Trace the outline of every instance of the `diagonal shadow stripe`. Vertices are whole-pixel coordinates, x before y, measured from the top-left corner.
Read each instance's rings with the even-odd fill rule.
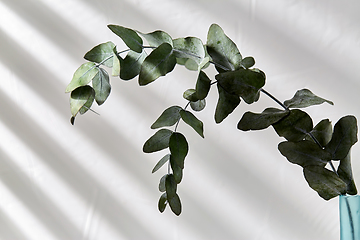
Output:
[[[0,147],[0,167],[4,169],[9,169],[12,174],[1,174],[0,176],[1,180],[16,197],[25,205],[27,209],[31,211],[35,217],[39,219],[49,231],[50,231],[59,239],[80,239],[81,235],[81,231],[70,224],[65,215],[57,209],[56,205],[47,197],[45,193],[38,188],[33,192],[32,181],[25,176],[20,172],[17,171],[18,167],[12,162],[11,158],[4,153]]]
[[[86,201],[94,188],[100,189],[106,197],[104,201],[104,208],[102,208],[100,213],[109,226],[121,235],[123,234],[127,236],[131,239],[157,239],[153,232],[149,232],[146,226],[141,226],[141,224],[137,219],[133,217],[129,209],[125,209],[111,193],[107,191],[103,183],[97,181],[73,159],[67,153],[67,149],[64,149],[57,145],[55,140],[50,137],[37,123],[28,118],[24,118],[23,113],[17,108],[15,103],[11,102],[0,90],[0,107],[2,111],[0,118],[5,125],[24,142],[25,145],[32,149],[38,158],[66,183],[69,187],[73,189],[80,198]],[[129,164],[125,165],[118,161],[117,162],[118,167],[127,168],[129,172],[137,172],[133,169],[129,168]],[[139,181],[146,186],[144,189],[150,189],[151,187],[147,181],[143,180],[139,176]],[[113,159],[121,159],[121,153],[116,156],[112,156]],[[100,139],[98,146],[102,147],[103,144]],[[137,231],[133,231],[133,226],[137,226]],[[22,197],[26,199],[26,195],[20,195]],[[131,145],[126,148],[131,149]],[[63,222],[67,219],[61,219]]]
[[[0,209],[0,239],[9,240],[13,240],[11,239],[18,240],[28,240],[29,238],[23,234],[13,221]]]

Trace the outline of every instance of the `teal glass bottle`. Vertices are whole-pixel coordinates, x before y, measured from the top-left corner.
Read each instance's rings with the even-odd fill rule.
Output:
[[[340,225],[340,240],[360,240],[360,195],[341,195],[339,198]]]

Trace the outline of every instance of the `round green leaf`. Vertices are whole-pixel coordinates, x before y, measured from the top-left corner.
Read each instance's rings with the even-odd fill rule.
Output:
[[[158,202],[158,208],[161,213],[164,212],[165,209],[167,204],[167,196],[165,192],[164,194],[162,194]]]
[[[161,76],[165,76],[165,75],[173,70],[176,64],[176,59],[173,53],[172,49],[173,49],[171,45],[167,43],[164,43],[155,49],[147,56],[142,64],[139,76],[139,83],[141,86],[146,85],[152,82]]]
[[[332,159],[339,160],[345,158],[350,150],[351,146],[357,142],[357,131],[358,131],[356,118],[353,116],[345,116],[340,119],[335,125],[331,141],[325,146],[325,150],[326,150],[332,154]]]
[[[99,71],[97,75],[93,78],[92,83],[95,93],[95,99],[98,105],[99,105],[103,104],[109,95],[111,90],[111,86],[109,80],[109,76],[107,72],[104,69],[100,68],[99,67]]]
[[[180,215],[182,210],[181,201],[178,195],[178,194],[175,195],[171,197],[168,197],[168,202],[172,211],[172,212],[178,216]]]
[[[143,49],[143,42],[142,40],[134,30],[120,26],[116,25],[108,25],[108,28],[114,33],[121,38],[128,47],[132,50],[136,52],[141,53]]]
[[[113,67],[113,59],[109,58],[113,56],[114,56],[113,50],[115,46],[115,44],[110,41],[109,42],[103,43],[96,46],[89,51],[85,54],[84,58],[89,61],[99,63],[104,62],[101,64],[103,64],[108,67]],[[103,62],[103,61],[107,59],[109,59],[107,61]]]
[[[331,122],[327,119],[324,119],[317,124],[311,132],[311,133],[320,144],[322,146],[324,146],[328,144],[331,139],[332,135],[332,126]],[[306,136],[307,141],[308,140],[312,140],[313,139],[309,136]]]
[[[75,72],[71,81],[67,87],[65,91],[68,92],[70,92],[77,88],[81,86],[84,86],[91,82],[91,81],[95,76],[98,73],[99,69],[97,68],[95,63],[91,62],[87,62],[87,63],[82,64]]]
[[[178,106],[173,106],[168,108],[160,115],[160,116],[151,126],[152,129],[154,129],[167,126],[172,126],[177,122],[178,122],[181,117],[180,115],[180,111],[182,108]]]
[[[344,159],[339,160],[341,161],[340,162],[337,172],[340,178],[346,183],[347,187],[346,193],[351,195],[355,195],[357,194],[357,190],[353,177],[351,165],[351,157],[350,150],[348,154]]]
[[[228,93],[219,83],[217,85],[219,96],[215,112],[215,122],[218,123],[222,122],[229,114],[231,114],[240,103],[240,98],[236,95]]]
[[[170,138],[169,143],[169,147],[171,155],[174,160],[178,166],[180,166],[183,170],[184,166],[184,161],[186,156],[188,152],[188,144],[184,135],[178,132],[173,132]]]
[[[200,100],[199,100],[195,102],[190,102],[191,109],[193,109],[195,111],[200,111],[204,109],[206,105],[206,100],[204,99]]]
[[[167,174],[165,180],[165,185],[166,193],[169,199],[176,195],[177,187],[177,185],[173,174]]]
[[[183,94],[183,98],[189,101],[194,102],[198,101],[198,100],[197,96],[196,91],[195,89],[187,89]]]
[[[196,90],[196,93],[197,99],[201,100],[206,98],[209,92],[211,85],[211,81],[208,77],[205,72],[201,71],[200,70],[198,77],[195,90]]]
[[[139,53],[132,51],[128,51],[130,52],[126,55],[125,59],[122,60],[120,64],[121,65],[120,72],[120,78],[123,80],[128,80],[132,79],[137,76],[140,72],[142,63],[143,63],[146,57],[147,56],[145,51]]]
[[[286,157],[289,162],[305,167],[313,165],[325,167],[325,166],[331,159],[331,154],[327,152],[321,148],[315,143],[311,141],[304,140],[297,142],[282,142],[277,146],[282,155]]]
[[[290,110],[290,114],[285,117],[278,122],[274,124],[273,125],[274,128],[278,135],[285,138],[289,141],[295,142],[304,139],[307,133],[308,133],[313,129],[313,125],[311,117],[306,113],[298,109],[292,109],[294,110]]]
[[[203,131],[203,123],[199,120],[190,112],[185,110],[181,110],[180,113],[180,115],[184,122],[186,123],[194,129],[200,136],[204,138]]]
[[[255,66],[255,61],[253,57],[247,57],[243,59],[242,58],[241,64],[242,62],[243,67],[247,69],[253,66],[254,64]]]
[[[284,102],[284,105],[289,108],[304,108],[309,106],[321,104],[325,102],[329,103],[329,104],[333,105],[333,102],[330,101],[317,96],[307,89],[301,89],[303,90],[298,90],[295,94],[293,98]]]
[[[318,192],[321,197],[326,200],[330,200],[330,199],[346,193],[347,186],[345,182],[341,179],[333,172],[323,167],[317,166],[309,166],[304,169],[304,175],[306,180],[311,188]]]
[[[238,124],[238,129],[243,131],[254,130],[258,130],[265,129],[271,125],[281,120],[281,119],[289,114],[289,111],[282,110],[274,108],[266,108],[262,113],[258,114],[259,113],[246,112],[242,117]]]
[[[212,24],[209,29],[207,37],[207,51],[213,60],[218,66],[222,66],[225,70],[229,70],[233,71],[241,68],[242,67],[241,63],[242,57],[235,43],[227,36],[225,34],[221,27],[215,24]]]
[[[71,92],[70,97],[70,107],[72,116],[75,117],[79,111],[80,114],[83,114],[90,109],[94,100],[95,96],[95,92],[93,88],[87,85],[86,86],[82,86],[77,88]]]
[[[160,180],[158,188],[160,192],[164,192],[166,191],[165,182],[168,174],[167,174],[163,176]]]
[[[146,141],[143,147],[143,152],[148,153],[150,153],[162,150],[168,147],[169,147],[169,139],[173,132],[171,130],[165,129],[161,129],[158,131]]]
[[[159,30],[153,32],[145,34],[139,32],[139,34],[145,38],[151,47],[157,47],[161,45],[163,43],[167,43],[173,46],[173,41],[170,35],[167,33],[163,31]]]

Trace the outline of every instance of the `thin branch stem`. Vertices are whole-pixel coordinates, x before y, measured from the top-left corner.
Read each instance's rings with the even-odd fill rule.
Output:
[[[289,110],[288,107],[287,107],[275,97],[264,89],[263,88],[259,90],[269,97],[281,106],[286,110]]]

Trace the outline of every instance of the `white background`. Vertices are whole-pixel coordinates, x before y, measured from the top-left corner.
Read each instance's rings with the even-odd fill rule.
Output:
[[[314,124],[327,117],[334,123],[343,116],[351,114],[359,118],[360,62],[360,2],[353,0],[301,0],[182,0],[0,0],[0,240],[71,240],[169,239],[180,240],[241,239],[272,240],[339,239],[338,198],[324,201],[308,185],[304,179],[301,168],[288,162],[277,150],[277,144],[282,141],[271,128],[256,132],[241,132],[235,127],[244,112],[250,110],[258,112],[269,106],[277,105],[262,94],[258,103],[250,106],[242,102],[234,114],[219,125],[214,124],[213,116],[217,98],[217,88],[211,89],[207,108],[197,115],[205,124],[205,139],[201,139],[195,132],[182,122],[178,129],[187,136],[190,148],[185,167],[184,178],[178,189],[183,205],[183,213],[178,218],[168,209],[162,214],[157,211],[157,201],[161,194],[157,191],[158,180],[167,172],[165,168],[151,175],[152,168],[166,152],[142,154],[142,144],[155,132],[149,127],[163,110],[172,105],[186,105],[181,92],[194,87],[197,74],[178,67],[170,74],[145,87],[138,87],[136,79],[127,83],[117,78],[111,78],[112,92],[104,106],[94,108],[101,116],[89,113],[77,118],[74,126],[70,125],[69,95],[64,92],[75,70],[84,62],[83,55],[97,44],[111,40],[122,50],[127,47],[107,28],[107,24],[116,24],[146,32],[160,29],[175,37],[197,36],[205,42],[209,26],[216,22],[238,46],[243,56],[254,56],[257,66],[267,74],[267,82],[264,88],[282,100],[290,99],[298,89],[308,88],[318,95],[334,102],[334,106],[325,104],[304,109],[314,118]],[[355,180],[360,184],[360,145],[355,145],[352,150],[352,157]],[[215,72],[211,66],[207,72],[213,80]]]

